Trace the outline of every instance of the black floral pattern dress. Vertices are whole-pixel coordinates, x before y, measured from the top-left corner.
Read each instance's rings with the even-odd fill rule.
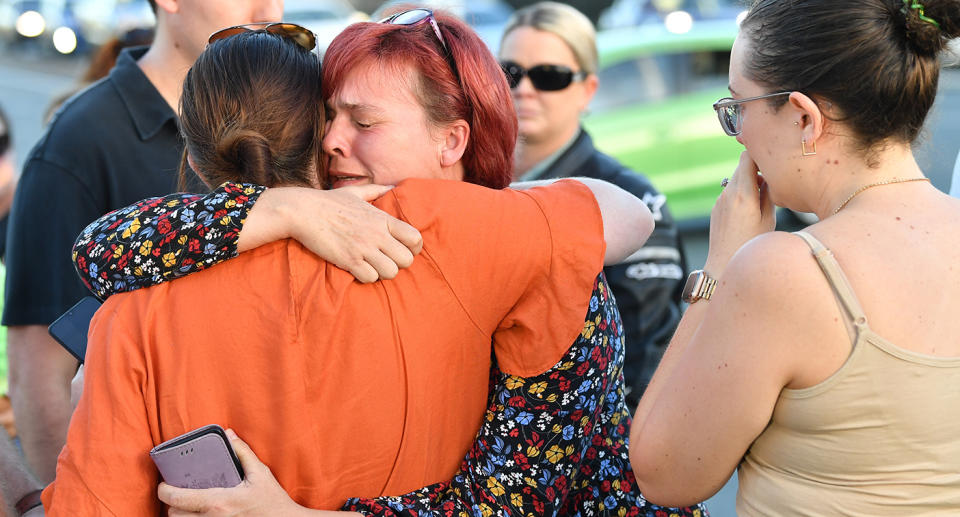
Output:
[[[376,516],[514,516],[565,515],[635,517],[700,517],[709,515],[702,504],[686,508],[664,508],[646,501],[638,489],[629,462],[627,446],[631,417],[625,405],[623,375],[624,344],[620,316],[603,274],[597,277],[582,331],[556,366],[538,376],[526,378],[502,374],[495,366],[491,372],[489,401],[484,423],[454,478],[404,495],[349,499],[342,509]],[[236,242],[246,215],[265,188],[251,185],[227,183],[208,195],[177,194],[145,200],[107,215],[87,227],[74,245],[74,263],[88,287],[101,297],[152,285],[198,271],[236,255]]]

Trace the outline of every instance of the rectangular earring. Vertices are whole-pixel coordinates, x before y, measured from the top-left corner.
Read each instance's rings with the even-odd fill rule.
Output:
[[[812,144],[812,149],[808,152],[805,145],[806,144],[805,139],[801,139],[801,150],[803,156],[809,156],[817,154],[815,140]]]

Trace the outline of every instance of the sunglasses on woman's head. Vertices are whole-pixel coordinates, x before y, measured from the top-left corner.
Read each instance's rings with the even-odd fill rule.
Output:
[[[437,23],[432,11],[424,8],[417,8],[394,14],[380,21],[379,23],[413,27],[425,23],[429,23],[432,28],[444,51],[445,57],[454,73],[455,77],[459,78],[458,68]]]
[[[567,88],[572,82],[583,80],[587,75],[584,71],[575,72],[569,67],[561,65],[540,64],[527,69],[511,61],[502,61],[501,65],[507,77],[509,85],[512,89],[517,87],[524,76],[529,77],[535,89],[542,91],[558,91]]]
[[[249,32],[265,32],[278,35],[294,42],[306,50],[311,51],[316,47],[316,37],[313,32],[299,25],[293,23],[279,22],[259,22],[228,27],[215,32],[208,38],[208,44],[239,34]]]
[[[419,25],[423,23],[429,23],[445,51],[449,52],[449,50],[431,10],[422,8],[417,8],[392,15],[380,21],[380,23],[396,25],[413,26]]]
[[[713,108],[716,112],[720,123],[725,132],[729,136],[738,136],[742,131],[742,104],[752,101],[785,95],[789,95],[793,91],[785,91],[747,98],[742,99],[722,98],[713,104]]]

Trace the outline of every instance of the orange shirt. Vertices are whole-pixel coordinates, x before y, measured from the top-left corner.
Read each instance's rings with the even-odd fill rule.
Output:
[[[83,396],[70,424],[67,443],[59,458],[56,481],[42,495],[49,515],[159,515],[162,509],[155,495],[159,476],[147,453],[153,445],[213,422],[236,430],[270,468],[294,500],[313,509],[338,509],[347,497],[401,494],[451,477],[473,441],[485,409],[492,340],[503,371],[528,377],[554,366],[581,330],[594,278],[601,270],[604,247],[602,223],[596,202],[587,188],[573,180],[524,192],[491,190],[456,181],[409,180],[376,202],[379,207],[406,220],[422,231],[425,250],[393,280],[364,285],[289,240],[266,245],[208,270],[170,283],[109,298],[91,323]]]

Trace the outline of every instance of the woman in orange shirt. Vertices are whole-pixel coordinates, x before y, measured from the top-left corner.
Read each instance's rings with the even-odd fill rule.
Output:
[[[527,477],[542,485],[533,494],[529,489],[521,491],[521,486],[512,489],[512,478],[493,476],[495,469],[481,463],[479,470],[487,473],[483,489],[476,492],[476,504],[491,507],[504,506],[544,513],[548,507],[556,511],[594,508],[613,505],[640,506],[645,504],[631,484],[629,470],[624,471],[625,447],[623,440],[628,420],[622,406],[622,393],[618,392],[620,386],[618,382],[620,361],[616,356],[622,353],[622,346],[619,342],[619,324],[604,286],[600,284],[590,307],[590,324],[585,328],[574,347],[568,347],[569,341],[560,340],[560,352],[546,362],[531,361],[527,358],[524,367],[510,359],[511,350],[498,347],[498,358],[502,367],[524,374],[541,374],[556,362],[558,369],[543,375],[543,382],[515,377],[501,378],[502,388],[497,394],[503,396],[513,391],[515,396],[491,400],[493,410],[488,416],[495,419],[505,418],[503,425],[520,422],[522,426],[533,427],[535,417],[553,419],[552,431],[547,432],[540,438],[528,435],[523,438],[533,441],[521,451],[507,446],[511,461],[516,463],[515,472],[526,473]],[[345,58],[349,53],[341,48],[339,54],[336,40],[328,51],[328,63],[339,55],[353,67],[345,73],[351,78],[338,82],[334,79],[325,81],[325,87],[334,90],[329,97],[332,117],[324,145],[337,181],[341,183],[357,181],[361,177],[384,182],[382,173],[395,174],[398,179],[417,174],[437,177],[452,173],[456,180],[456,171],[444,169],[444,154],[450,150],[443,148],[433,152],[425,151],[418,154],[414,145],[425,146],[425,140],[409,141],[409,145],[401,144],[394,140],[370,148],[369,141],[386,134],[395,139],[410,135],[410,120],[417,120],[417,113],[423,103],[408,90],[404,91],[405,83],[395,84],[395,91],[406,98],[389,97],[390,89],[377,89],[373,83],[363,83],[371,67],[364,67],[361,60]],[[434,21],[431,14],[419,28],[380,26],[373,24],[358,27],[355,31],[379,32],[380,38],[392,38],[396,41],[411,41],[433,54],[427,56],[439,61],[437,70],[450,77],[440,78],[448,84],[455,70],[471,72],[469,66],[450,64],[438,50],[446,45],[437,33],[432,32]],[[113,215],[90,227],[85,238],[78,243],[79,263],[91,257],[95,260],[102,256],[104,242],[97,242],[96,235],[106,229],[106,236],[118,229],[122,233],[131,219],[150,220],[144,212],[160,208],[158,221],[170,222],[171,212],[167,203],[154,202],[133,209],[134,216],[129,212]],[[125,238],[138,239],[135,248],[142,248],[146,242],[161,242],[154,249],[161,250],[158,257],[174,254],[174,260],[180,260],[188,266],[202,262],[189,253],[192,246],[190,233],[174,234],[161,222],[153,235],[164,234],[159,240],[152,240],[152,235],[129,235]],[[496,176],[477,179],[474,175],[473,181],[500,187],[508,180],[513,138],[507,126],[503,131],[491,132],[500,143],[488,145],[503,150],[492,153],[503,159],[498,162],[489,156],[484,157],[487,163],[464,169],[464,173],[503,170],[508,173],[501,179]],[[411,495],[401,502],[392,503],[417,508],[426,501],[440,507],[437,497],[444,498],[452,504],[463,506],[468,497],[462,491],[455,497],[451,497],[453,490],[446,490],[448,482]],[[538,463],[569,465],[572,458],[576,458],[575,465],[593,470],[592,484],[574,486],[565,472],[562,478],[540,467]],[[410,160],[408,166],[410,172],[403,174],[378,166],[388,162],[402,171],[403,163],[396,164],[396,149],[405,149],[409,156],[435,155],[440,157],[440,168],[437,173],[430,173],[429,168]],[[504,447],[502,442],[497,452],[497,433],[508,439],[517,437],[505,431],[499,431],[495,428],[487,430],[490,439],[480,439],[471,453],[474,466],[478,456],[483,456],[496,466],[498,454]],[[454,142],[455,146],[470,147],[462,138],[466,134],[472,138],[480,133],[469,131],[471,127],[482,127],[475,120],[473,124],[452,124],[454,134],[440,139],[433,138],[426,141]],[[248,202],[257,192],[252,188],[228,186],[212,197],[222,200]],[[513,351],[529,355],[542,340],[553,341],[540,330],[530,329],[525,338],[517,343]],[[381,514],[387,509],[386,500],[367,499],[352,502],[348,508]],[[379,124],[380,135],[357,136],[367,123],[356,119],[358,114],[375,115],[381,117],[373,123]],[[462,44],[460,37],[473,44],[475,36],[465,30],[461,24],[441,20],[443,28],[450,22],[460,34],[454,33],[457,43],[450,46]],[[599,374],[591,373],[603,386],[594,387],[586,384],[586,372],[568,372],[575,364],[578,370],[587,364],[589,370],[599,370]],[[564,404],[557,404],[557,397],[571,397],[578,403],[585,393],[589,396],[577,407],[566,412]],[[217,214],[217,208],[206,210],[210,220],[222,221],[234,206],[224,204],[224,215]],[[85,268],[86,278],[104,279],[99,265],[95,271],[88,260]],[[492,282],[487,287],[492,290],[479,297],[494,300],[503,286]],[[467,471],[462,479],[454,479],[453,486],[466,490],[475,489],[465,478],[470,475]],[[216,237],[205,241],[217,249],[226,242],[234,247],[236,242],[228,242],[236,236],[225,239]],[[391,115],[393,120],[404,121],[401,134],[391,133]],[[460,151],[467,161],[478,160],[476,147],[471,151]],[[512,121],[515,134],[515,121],[508,105],[499,118]],[[361,39],[355,34],[341,35],[342,41],[349,41],[356,46]],[[182,219],[179,214],[189,211],[178,205],[172,212],[174,219]],[[502,82],[503,95],[509,96],[505,82],[499,72],[492,77]],[[116,263],[105,263],[106,267],[121,271],[127,267]],[[394,149],[391,154],[379,155],[369,150]],[[598,454],[598,450],[606,448],[607,438],[617,445]],[[327,73],[336,76],[337,67],[328,64]],[[486,107],[497,98],[475,101]],[[229,234],[218,227],[211,232],[223,235]],[[564,355],[565,350],[570,361],[556,361]],[[574,446],[573,442],[582,443],[587,438],[584,448]],[[554,292],[541,294],[555,298],[560,293]],[[239,212],[230,219],[241,219],[244,214]],[[189,134],[191,126],[186,119],[184,125]],[[548,317],[537,313],[529,315],[534,318]],[[563,419],[580,414],[567,423]],[[548,348],[556,349],[557,342],[552,342]],[[574,385],[571,380],[578,379],[582,382]],[[496,217],[496,211],[484,217]],[[197,153],[190,149],[195,162]],[[377,77],[375,81],[385,81],[384,77]],[[201,232],[209,235],[209,227]],[[559,227],[554,231],[569,231]],[[180,243],[180,248],[168,244]],[[470,461],[463,468],[470,469]],[[535,476],[535,472],[541,472],[543,476]],[[153,267],[142,263],[140,267]],[[339,91],[334,85],[341,84]],[[542,323],[549,326],[545,318]],[[187,90],[184,98],[189,98]],[[610,232],[614,228],[604,228]],[[231,251],[227,245],[227,255]],[[608,479],[606,484],[600,479]],[[417,261],[428,260],[422,257]],[[161,270],[155,269],[153,275]],[[471,179],[465,174],[464,179]],[[129,248],[132,240],[127,243]]]

